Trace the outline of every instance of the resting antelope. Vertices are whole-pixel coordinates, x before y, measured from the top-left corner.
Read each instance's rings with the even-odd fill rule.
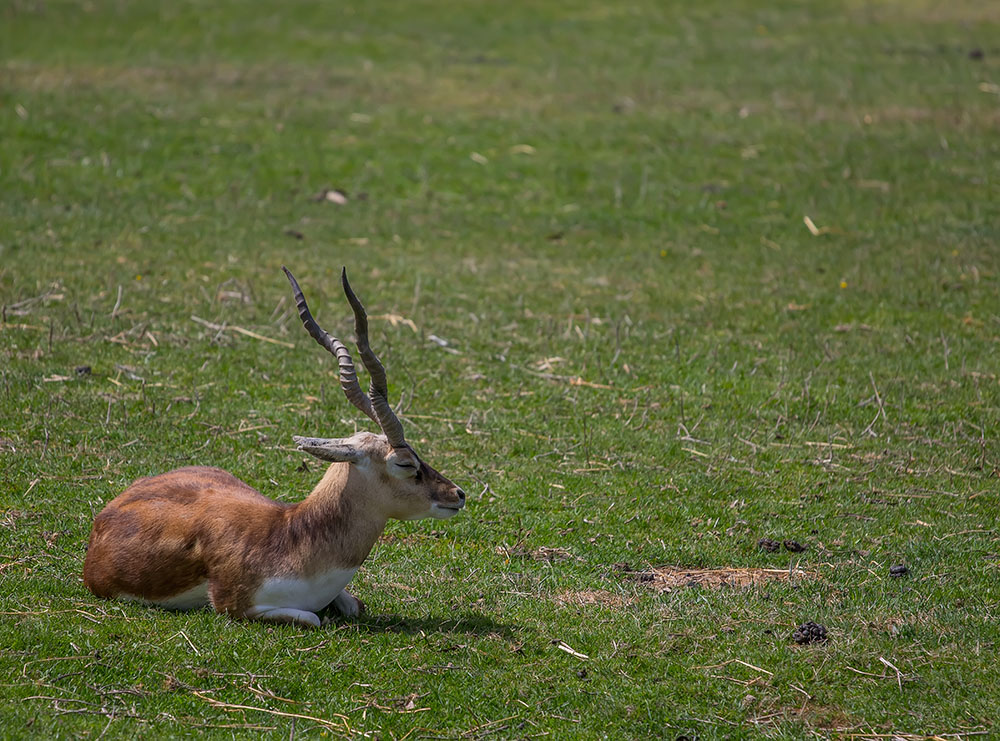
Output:
[[[372,380],[368,395],[360,387],[349,349],[317,325],[293,275],[283,267],[292,287],[300,317],[308,333],[338,360],[340,383],[349,401],[379,425],[382,435],[361,431],[343,439],[294,438],[300,449],[332,464],[307,498],[292,505],[269,499],[223,469],[192,466],[136,481],[99,513],[92,527],[84,568],[84,583],[96,596],[136,599],[179,611],[207,606],[233,617],[319,627],[318,612],[329,606],[347,616],[359,615],[364,605],[345,589],[390,519],[449,518],[465,505],[465,494],[460,488],[425,463],[405,440],[401,423],[389,406],[385,369],[369,345],[366,311],[350,286],[344,269],[341,282],[354,314],[358,353]]]

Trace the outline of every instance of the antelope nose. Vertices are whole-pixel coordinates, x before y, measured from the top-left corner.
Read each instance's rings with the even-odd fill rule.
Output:
[[[456,489],[456,493],[461,504],[464,505],[466,500],[466,496],[465,492],[461,489]]]

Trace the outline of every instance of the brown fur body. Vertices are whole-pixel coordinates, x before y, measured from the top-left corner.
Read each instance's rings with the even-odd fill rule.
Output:
[[[356,569],[366,558],[390,517],[405,519],[453,514],[464,502],[464,492],[408,451],[391,451],[382,436],[362,432],[345,441],[365,454],[354,462],[334,462],[309,496],[299,503],[287,504],[272,500],[220,468],[188,467],[136,481],[98,513],[91,532],[84,568],[84,584],[96,595],[108,598],[122,596],[162,603],[207,581],[209,602],[216,611],[240,617],[253,605],[256,591],[267,578],[307,579],[330,569]],[[399,458],[406,454],[419,463],[419,474],[402,477],[390,469],[385,457]],[[435,505],[447,509],[447,514],[434,514]]]
[[[155,602],[180,594],[207,580],[211,604],[217,611],[240,615],[251,603],[253,594],[266,576],[310,575],[318,566],[347,568],[361,565],[379,534],[369,540],[356,531],[347,539],[338,524],[350,516],[350,496],[341,496],[322,512],[311,499],[291,505],[271,500],[226,471],[208,467],[187,467],[137,481],[98,514],[91,533],[84,569],[85,585],[102,598],[127,595]],[[331,465],[332,479],[350,464]],[[325,499],[322,483],[314,493],[318,499]]]

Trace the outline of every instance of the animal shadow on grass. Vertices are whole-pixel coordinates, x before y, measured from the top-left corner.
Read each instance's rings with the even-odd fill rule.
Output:
[[[445,617],[412,617],[388,614],[365,615],[352,620],[348,623],[357,630],[375,633],[404,633],[408,634],[427,633],[461,633],[478,636],[497,635],[507,638],[513,637],[524,631],[521,626],[497,622],[482,614],[467,612]]]
[[[522,626],[497,622],[485,615],[471,612],[457,613],[448,617],[413,617],[390,614],[364,614],[358,617],[344,617],[326,607],[317,613],[322,617],[330,616],[332,623],[316,630],[321,631],[340,628],[373,633],[403,633],[407,634],[428,633],[460,633],[480,636],[497,635],[507,638],[517,635],[525,630]],[[185,610],[176,610],[165,607],[150,608],[182,618],[192,613]],[[246,621],[244,625],[271,628],[278,627],[267,622]],[[212,612],[207,607],[194,612]],[[300,626],[285,626],[300,630]]]

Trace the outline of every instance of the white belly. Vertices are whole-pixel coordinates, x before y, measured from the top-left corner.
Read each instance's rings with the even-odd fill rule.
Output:
[[[207,580],[190,589],[168,598],[151,600],[127,594],[120,594],[120,598],[128,600],[137,600],[172,610],[190,610],[209,606],[208,589],[208,582]]]
[[[347,585],[357,571],[357,567],[346,569],[335,569],[308,577],[277,577],[266,579],[255,593],[253,604],[280,607],[285,607],[314,612],[328,605]]]

